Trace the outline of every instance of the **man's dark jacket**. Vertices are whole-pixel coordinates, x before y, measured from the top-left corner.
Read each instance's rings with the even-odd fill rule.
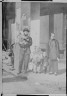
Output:
[[[26,54],[30,54],[30,47],[32,44],[32,38],[28,36],[28,39],[27,44],[22,45],[24,44],[19,44],[21,48],[22,48],[25,53],[26,51]]]

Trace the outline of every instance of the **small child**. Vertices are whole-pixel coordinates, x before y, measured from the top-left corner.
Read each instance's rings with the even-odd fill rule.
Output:
[[[44,72],[46,73],[48,69],[48,64],[49,66],[48,62],[48,58],[49,57],[45,56],[44,61]]]
[[[47,73],[45,72],[47,72],[48,64],[48,58],[46,52],[43,52],[42,58],[41,63],[42,61],[40,68],[40,73],[43,72]]]
[[[20,33],[19,38],[19,42],[20,46],[27,44],[29,42],[29,38],[23,34]]]

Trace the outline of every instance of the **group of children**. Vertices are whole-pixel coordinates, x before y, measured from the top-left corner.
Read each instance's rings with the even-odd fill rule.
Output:
[[[38,47],[36,52],[36,50],[30,55],[32,55],[30,61],[29,66],[29,70],[33,71],[35,73],[42,73],[42,72],[46,73],[48,71],[48,67],[49,63],[48,64],[48,59],[46,51],[44,52],[39,48]]]

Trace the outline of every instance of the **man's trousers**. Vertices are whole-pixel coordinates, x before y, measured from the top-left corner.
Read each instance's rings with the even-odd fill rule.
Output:
[[[20,53],[19,60],[20,58],[19,67],[19,73],[24,72],[22,71],[27,72],[29,60],[30,60],[30,54],[28,52],[28,54],[25,52],[27,51],[22,48],[20,48]]]

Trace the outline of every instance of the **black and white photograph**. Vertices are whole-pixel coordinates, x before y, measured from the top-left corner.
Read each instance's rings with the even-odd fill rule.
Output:
[[[2,5],[2,90],[3,94],[15,94],[32,95],[39,94],[37,95],[51,94],[48,96],[67,96],[65,95],[66,93],[66,42],[67,22],[67,3],[49,2],[40,2],[42,1],[37,2],[33,2],[29,1],[31,2],[3,2]],[[52,94],[57,94],[55,95]]]
[[[0,95],[2,91],[2,3],[0,1]]]

